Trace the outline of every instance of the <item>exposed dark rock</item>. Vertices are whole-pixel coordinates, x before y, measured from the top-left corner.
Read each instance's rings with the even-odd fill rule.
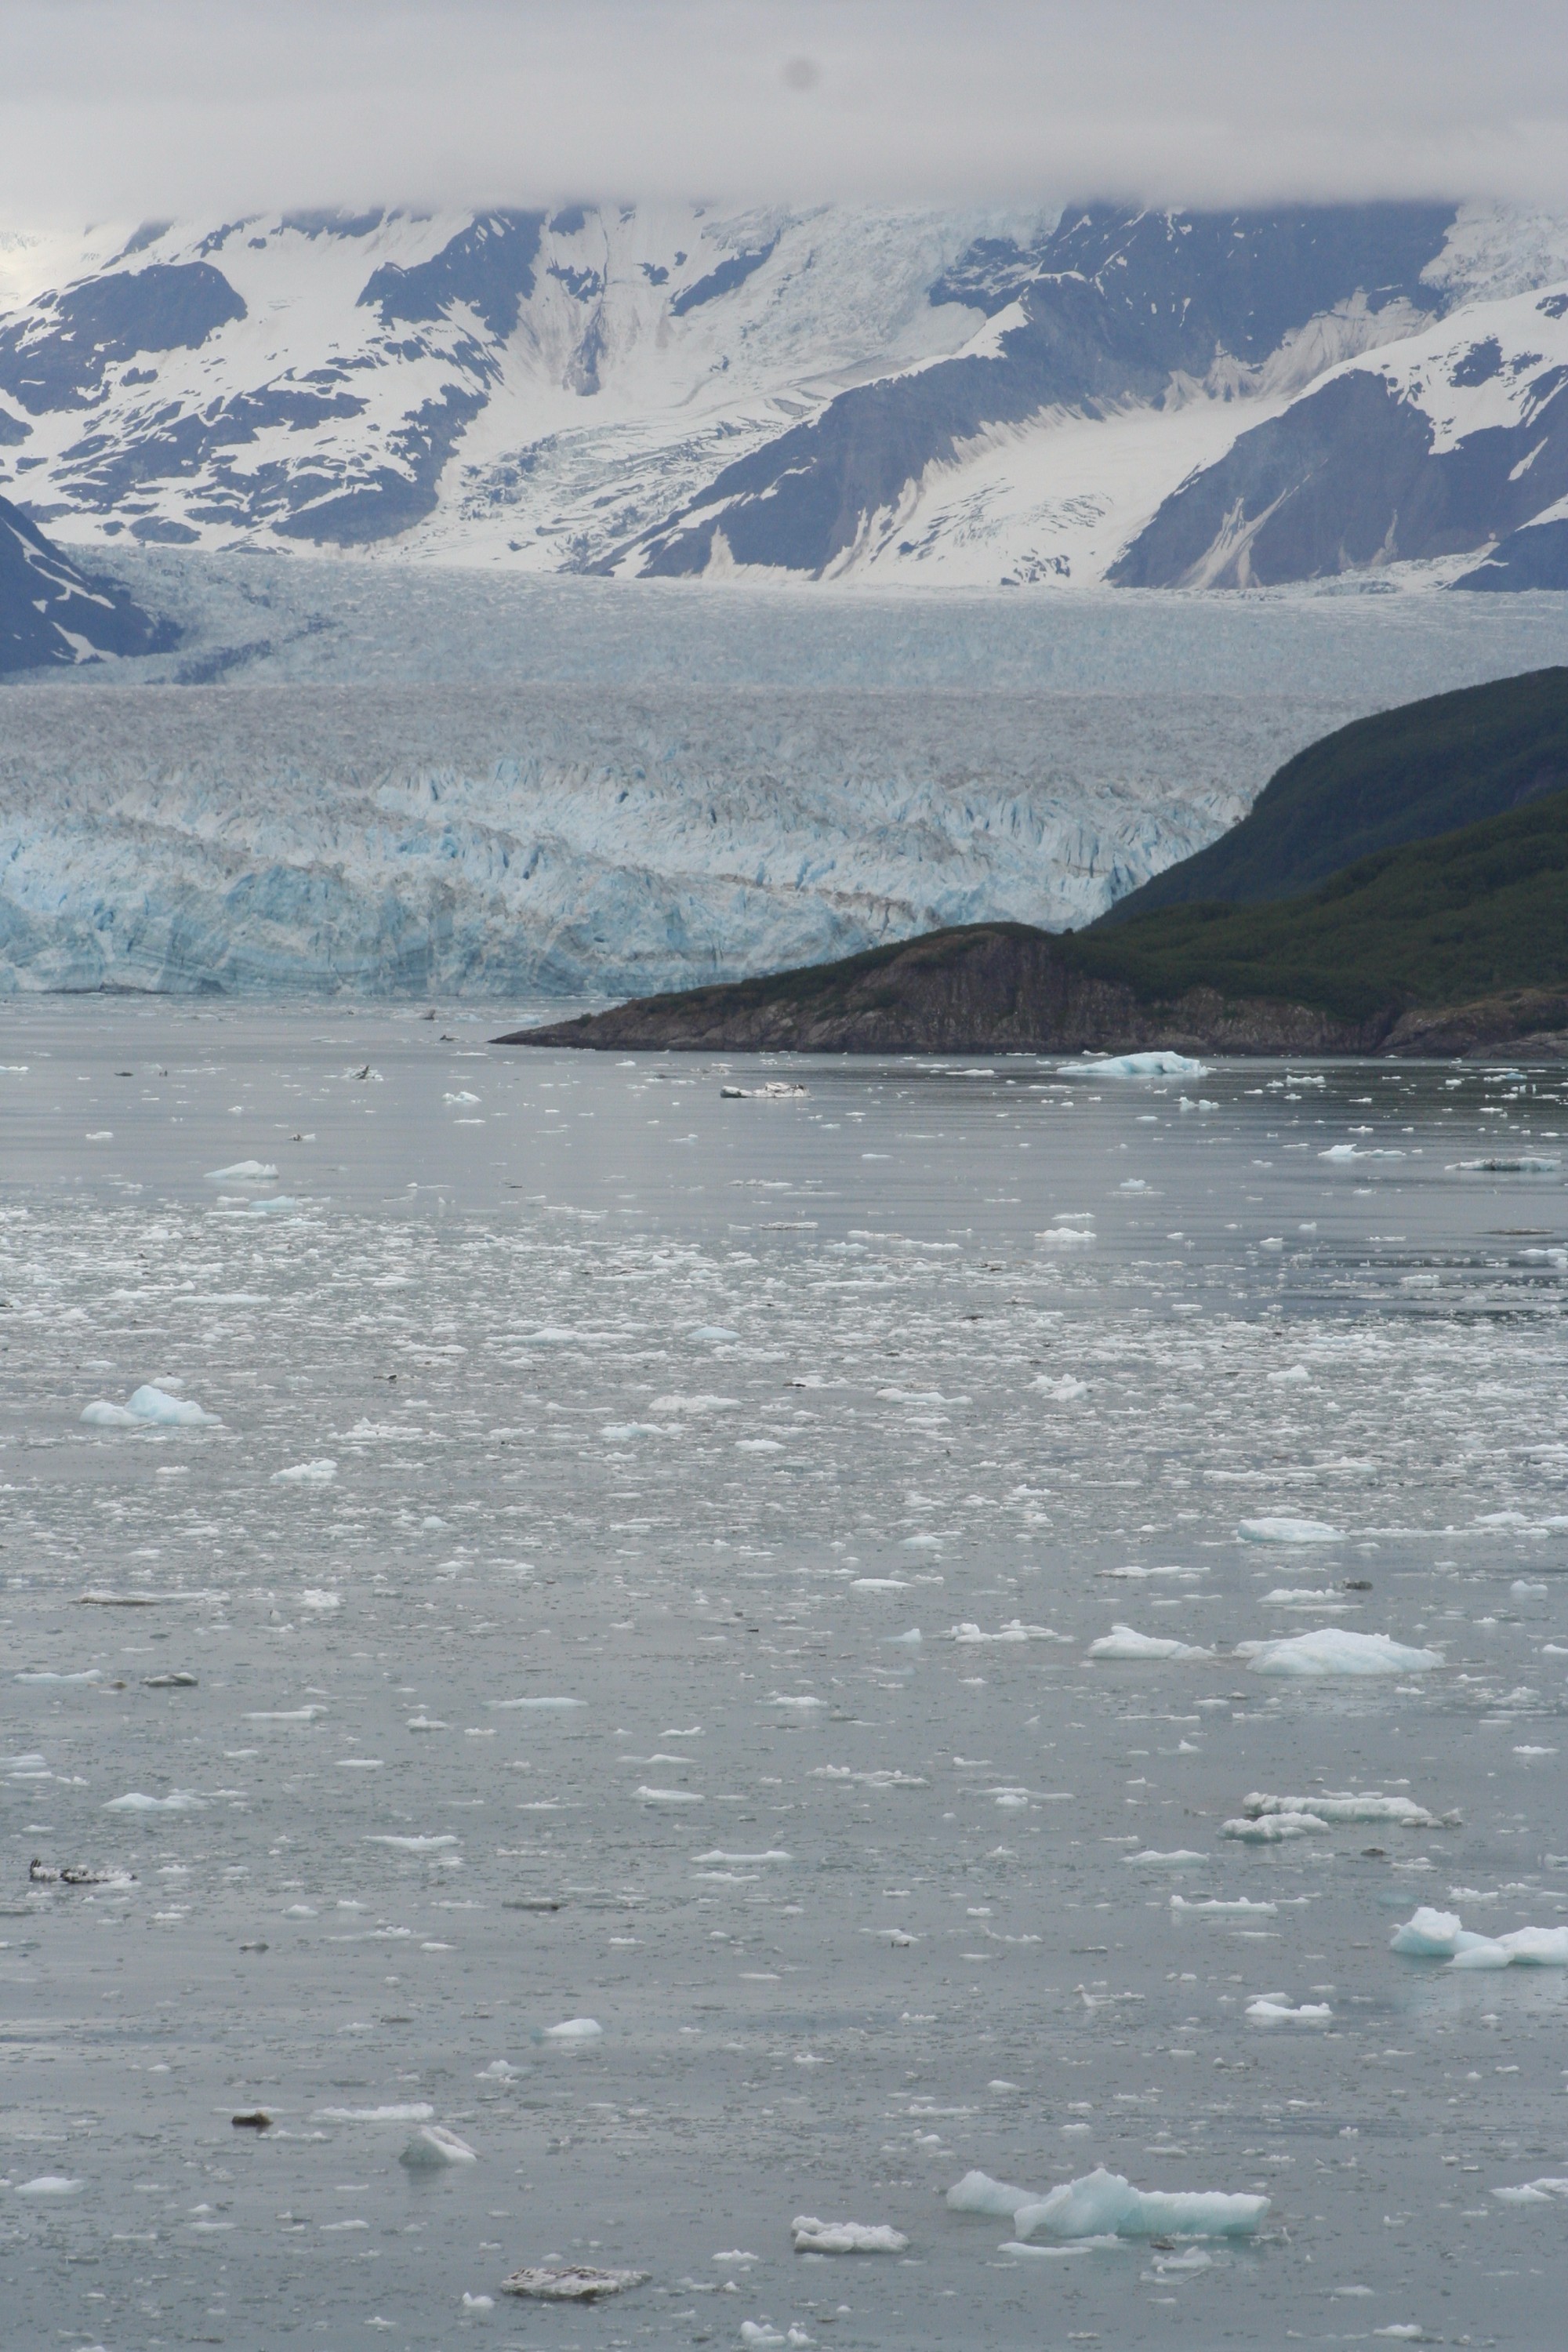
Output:
[[[54,296],[41,320],[37,313],[0,331],[0,386],[33,415],[91,405],[109,365],[143,352],[198,348],[223,324],[247,316],[246,304],[219,270],[201,261],[181,264],[153,264],[140,271],[114,270]]]
[[[90,577],[46,539],[36,524],[7,500],[0,497],[0,675],[74,664],[99,656],[127,656],[163,650],[175,642],[175,630],[154,620],[121,590]]]

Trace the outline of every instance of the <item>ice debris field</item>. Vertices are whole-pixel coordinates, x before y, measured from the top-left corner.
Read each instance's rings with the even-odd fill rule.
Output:
[[[1568,1653],[1566,1084],[1551,1069],[1230,1064],[1182,1067],[582,1056],[499,1049],[462,1007],[279,1012],[91,1000],[17,1012],[0,1078],[8,1147],[0,1206],[1,1691],[0,2305],[7,2344],[143,2352],[175,2344],[799,2347],[1274,2347],[1398,2340],[1543,2347],[1560,2341],[1568,2183],[1568,1850],[1562,1758]]]

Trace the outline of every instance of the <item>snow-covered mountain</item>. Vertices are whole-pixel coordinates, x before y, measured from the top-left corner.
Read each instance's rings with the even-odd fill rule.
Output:
[[[157,652],[173,642],[174,631],[154,622],[124,592],[100,579],[88,577],[12,503],[0,497],[0,675],[99,661],[103,656],[140,656]]]
[[[1568,223],[1493,206],[1389,203],[1217,214],[1077,207],[1060,216],[968,216],[912,208],[572,205],[548,213],[303,215],[161,225],[79,241],[0,235],[0,488],[61,541],[338,551],[532,571],[980,585],[1297,579],[1408,561],[1486,586],[1563,584],[1568,560],[1556,377],[1568,330]]]

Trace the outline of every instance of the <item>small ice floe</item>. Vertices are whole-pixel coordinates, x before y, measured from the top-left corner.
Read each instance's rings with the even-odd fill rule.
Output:
[[[1056,1075],[1062,1077],[1127,1078],[1174,1076],[1199,1077],[1211,1074],[1209,1066],[1172,1050],[1152,1050],[1094,1059],[1086,1059],[1058,1066]]]
[[[1325,1627],[1288,1638],[1237,1644],[1237,1654],[1248,1660],[1251,1671],[1267,1675],[1299,1678],[1398,1675],[1424,1672],[1443,1666],[1444,1659],[1438,1652],[1400,1644],[1385,1634],[1359,1633],[1349,1629]]]
[[[700,1325],[692,1328],[685,1336],[693,1341],[713,1343],[739,1342],[740,1335],[737,1331],[719,1325]]]
[[[483,2294],[474,2294],[465,2289],[461,2297],[461,2307],[466,2310],[479,2312],[489,2312],[494,2309],[494,2301],[492,2297]]]
[[[1097,1575],[1107,1580],[1141,1581],[1150,1580],[1175,1579],[1189,1580],[1208,1574],[1207,1567],[1126,1565],[1120,1567],[1097,1570]]]
[[[93,1401],[85,1407],[79,1419],[89,1425],[109,1428],[168,1427],[208,1427],[220,1425],[220,1417],[206,1412],[194,1401],[176,1397],[161,1388],[145,1383],[136,1390],[122,1407],[103,1400]]]
[[[1096,1235],[1092,1228],[1059,1224],[1035,1234],[1037,1246],[1046,1250],[1067,1251],[1094,1245]]]
[[[35,1857],[29,1864],[28,1878],[31,1884],[58,1885],[73,1887],[94,1886],[125,1886],[134,1883],[134,1874],[118,1869],[97,1869],[82,1865],[52,1866]]]
[[[1169,1851],[1146,1849],[1122,1857],[1125,1863],[1150,1866],[1175,1868],[1189,1866],[1205,1862],[1206,1855],[1193,1850],[1180,1849]]]
[[[1542,2176],[1530,2182],[1513,2186],[1494,2187],[1489,2193],[1500,2203],[1515,2205],[1549,2204],[1558,2200],[1568,2199],[1568,2178]]]
[[[83,2185],[80,2179],[47,2173],[17,2185],[14,2192],[19,2196],[43,2200],[68,2197],[79,2193]]]
[[[704,1800],[700,1794],[685,1790],[640,1785],[633,1792],[635,1797],[646,1804],[679,1805],[701,1803]]]
[[[180,1669],[142,1677],[142,1686],[152,1689],[195,1688],[199,1686],[199,1678],[194,1674]]]
[[[946,2194],[949,2210],[1012,2219],[1020,2242],[1037,2232],[1064,2239],[1248,2235],[1256,2231],[1270,2207],[1266,2196],[1212,2191],[1164,2192],[1138,2190],[1126,2179],[1101,2167],[1086,2176],[1059,2185],[1043,2197],[1006,2186],[978,2171],[969,2173]]]
[[[1528,1927],[1494,1937],[1464,1929],[1458,1915],[1422,1906],[1393,1934],[1390,1949],[1405,1957],[1444,1958],[1454,1968],[1464,1971],[1498,1969],[1512,1966],[1568,1967],[1568,1927],[1546,1928]]]
[[[206,1171],[205,1181],[219,1182],[269,1182],[278,1180],[279,1170],[276,1165],[248,1158],[216,1171]]]
[[[205,1801],[191,1792],[177,1790],[160,1799],[139,1791],[129,1792],[106,1803],[104,1810],[131,1813],[163,1813],[201,1809]]]
[[[488,1711],[524,1710],[552,1712],[568,1712],[582,1706],[586,1703],[574,1696],[540,1695],[484,1702]]]
[[[457,2135],[442,2126],[432,2124],[424,2126],[414,2134],[400,2154],[398,2162],[410,2170],[434,2170],[475,2163],[478,2159],[475,2151]]]
[[[1270,1372],[1266,1376],[1269,1384],[1278,1386],[1311,1384],[1311,1375],[1305,1364],[1298,1363],[1289,1367]],[[1279,1240],[1265,1240],[1259,1247],[1275,1251],[1282,1249],[1284,1244]]]
[[[1200,1646],[1188,1644],[1174,1639],[1145,1635],[1126,1625],[1117,1622],[1109,1633],[1089,1643],[1086,1655],[1093,1661],[1137,1661],[1162,1660],[1184,1662],[1211,1660],[1215,1653]]]
[[[1041,1641],[1070,1645],[1070,1637],[1057,1634],[1053,1630],[1015,1619],[1005,1624],[995,1633],[987,1633],[973,1621],[965,1621],[949,1629],[948,1638],[962,1645],[1018,1644]]]
[[[812,2216],[798,2215],[792,2223],[795,2251],[825,2253],[903,2253],[910,2242],[905,2234],[888,2225],[869,2225],[849,2221],[828,2223]]]
[[[586,2017],[577,2017],[540,2031],[535,2039],[566,2043],[589,2042],[602,2037],[604,2029],[596,2020]]]
[[[420,1835],[404,1835],[383,1833],[367,1836],[365,1842],[400,1852],[417,1853],[450,1849],[459,1843],[456,1833],[442,1833]]]
[[[1269,2028],[1285,2025],[1321,2027],[1331,2021],[1333,2012],[1328,2003],[1302,2003],[1294,2007],[1284,1995],[1257,1996],[1245,2010],[1246,2021],[1258,2027]]]
[[[1237,1535],[1244,1541],[1281,1545],[1338,1544],[1346,1540],[1341,1531],[1323,1522],[1288,1514],[1243,1519],[1240,1523]]]
[[[1300,1608],[1341,1608],[1346,1605],[1342,1592],[1334,1587],[1318,1588],[1297,1588],[1279,1587],[1272,1589],[1261,1597],[1263,1605],[1286,1606]]]
[[[24,1685],[92,1685],[102,1681],[102,1670],[95,1668],[73,1672],[60,1672],[38,1669],[20,1670],[14,1675],[13,1679]]]
[[[1252,1791],[1243,1800],[1242,1811],[1252,1822],[1267,1816],[1310,1814],[1322,1823],[1382,1822],[1414,1828],[1437,1827],[1436,1818],[1409,1797],[1372,1792],[1342,1791],[1330,1794],[1279,1795]]]
[[[297,1486],[319,1486],[331,1483],[337,1477],[337,1463],[333,1458],[322,1457],[279,1469],[271,1474],[271,1482]]]
[[[738,1409],[740,1400],[720,1394],[705,1393],[682,1394],[672,1393],[654,1398],[647,1408],[651,1413],[666,1417],[672,1415],[704,1415]]]
[[[1277,1843],[1306,1835],[1327,1833],[1329,1824],[1311,1811],[1271,1811],[1260,1817],[1250,1816],[1224,1822],[1220,1834],[1227,1838],[1253,1843]]]
[[[692,1857],[693,1863],[699,1864],[752,1864],[765,1863],[788,1863],[794,1859],[792,1853],[785,1850],[773,1849],[759,1852],[741,1853],[714,1849]]]
[[[758,1087],[750,1088],[731,1085],[721,1086],[721,1099],[758,1099],[773,1100],[802,1099],[807,1097],[808,1090],[805,1085],[783,1080],[770,1080]]]
[[[313,2122],[389,2124],[424,2124],[431,2120],[434,2111],[429,2103],[412,2102],[365,2107],[331,2106],[314,2111],[310,2118]]]
[[[591,2303],[602,2297],[627,2291],[645,2283],[648,2273],[640,2271],[603,2269],[586,2265],[574,2264],[567,2267],[534,2266],[521,2268],[501,2281],[501,2292],[539,2300]]]
[[[1170,1899],[1170,1906],[1173,1914],[1241,1917],[1275,1916],[1277,1907],[1272,1902],[1242,1898],[1228,1900],[1215,1897],[1198,1897],[1190,1900],[1174,1894]]]
[[[1089,1384],[1074,1376],[1067,1375],[1057,1377],[1039,1374],[1029,1383],[1031,1390],[1059,1402],[1072,1402],[1089,1392]]]

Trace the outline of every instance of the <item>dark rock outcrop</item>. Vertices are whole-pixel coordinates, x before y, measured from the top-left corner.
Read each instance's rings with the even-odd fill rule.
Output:
[[[175,631],[155,621],[121,590],[89,577],[47,540],[31,520],[8,501],[0,497],[0,675],[71,665],[101,656],[122,656],[163,650],[174,642]]]
[[[946,930],[836,963],[777,976],[639,1000],[600,1014],[510,1034],[496,1043],[641,1050],[853,1052],[1116,1052],[1153,1048],[1230,1054],[1377,1051],[1397,1017],[1393,1010],[1369,1022],[1349,1022],[1311,1007],[1226,996],[1202,987],[1166,1003],[1142,1002],[1131,986],[1082,968],[1070,939],[1015,923],[994,923]]]

